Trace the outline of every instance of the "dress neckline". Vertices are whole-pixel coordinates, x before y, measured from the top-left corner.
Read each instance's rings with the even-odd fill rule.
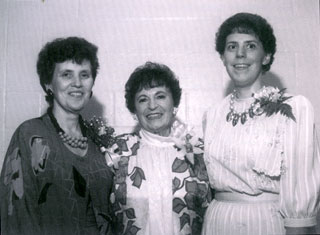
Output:
[[[146,142],[146,143],[160,147],[165,147],[172,146],[175,144],[171,137],[169,136],[167,137],[154,134],[143,129],[141,129],[140,132],[140,134],[142,141]]]

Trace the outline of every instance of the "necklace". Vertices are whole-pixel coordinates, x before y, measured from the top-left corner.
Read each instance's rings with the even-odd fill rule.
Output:
[[[236,90],[234,90],[230,97],[230,104],[229,108],[230,112],[227,114],[226,119],[227,122],[232,122],[232,126],[236,126],[240,119],[241,124],[244,124],[248,119],[248,115],[251,119],[252,118],[257,114],[254,113],[255,101],[252,103],[251,103],[250,107],[243,112],[237,112],[234,107],[234,103],[236,96]]]
[[[57,121],[52,112],[52,108],[49,108],[47,112],[49,116],[51,121],[59,135],[63,142],[74,148],[86,149],[88,144],[88,140],[86,136],[84,135],[85,131],[85,127],[84,122],[81,116],[79,116],[79,122],[81,130],[81,131],[83,134],[83,136],[79,137],[73,137],[66,133],[60,126]]]

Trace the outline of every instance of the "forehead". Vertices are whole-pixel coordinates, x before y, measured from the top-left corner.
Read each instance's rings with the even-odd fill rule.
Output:
[[[138,97],[142,95],[148,96],[152,96],[157,94],[160,93],[170,93],[171,95],[170,89],[165,86],[157,86],[159,87],[147,88],[143,88],[139,91],[137,92],[135,96]]]
[[[91,72],[91,65],[90,61],[86,60],[83,60],[82,63],[79,64],[72,60],[68,60],[60,63],[56,63],[55,68],[56,71],[67,70],[74,70],[72,71],[81,70],[90,70]]]
[[[252,34],[238,33],[233,33],[229,35],[228,35],[226,39],[226,43],[233,42],[241,42],[254,41],[260,43],[261,43],[259,39],[255,36],[257,35]]]

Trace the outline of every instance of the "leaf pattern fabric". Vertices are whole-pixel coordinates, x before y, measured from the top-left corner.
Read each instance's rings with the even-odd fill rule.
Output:
[[[109,196],[112,188],[112,181],[113,173],[106,165],[104,157],[90,139],[86,155],[81,157],[71,152],[63,143],[46,113],[44,116],[26,121],[17,128],[11,140],[2,169],[0,181],[1,234],[13,235],[17,234],[36,235],[58,234],[65,235],[73,234],[77,235],[88,234],[107,234],[110,230],[110,225],[112,221],[112,214],[110,210]]]
[[[193,141],[192,152],[193,150],[195,160],[193,165],[187,158],[185,151],[175,145],[174,141],[169,138],[157,136],[142,130],[137,134],[126,134],[119,136],[119,141],[111,149],[121,156],[117,169],[115,169],[115,186],[111,198],[112,206],[117,218],[117,222],[115,234],[154,235],[184,235],[191,234],[196,235],[200,234],[204,213],[208,204],[211,199],[211,194],[208,184],[208,180],[202,154],[203,150],[203,143],[194,137],[197,141]]]

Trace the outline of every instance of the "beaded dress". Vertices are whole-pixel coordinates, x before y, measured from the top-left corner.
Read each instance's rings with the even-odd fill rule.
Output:
[[[314,117],[313,108],[309,101],[303,96],[295,96],[285,102],[291,105],[296,122],[279,113],[268,117],[264,115],[251,117],[243,124],[239,123],[235,126],[226,121],[226,116],[229,112],[230,102],[230,94],[220,103],[210,108],[205,116],[205,161],[208,173],[210,184],[216,191],[216,199],[211,202],[207,210],[202,235],[250,234],[254,235],[265,234],[285,234],[284,226],[295,227],[311,226],[316,224],[316,217],[319,206],[318,197],[320,181],[320,157],[314,125]],[[234,104],[235,110],[242,112],[249,108],[255,98],[251,97],[246,99],[237,99]]]

